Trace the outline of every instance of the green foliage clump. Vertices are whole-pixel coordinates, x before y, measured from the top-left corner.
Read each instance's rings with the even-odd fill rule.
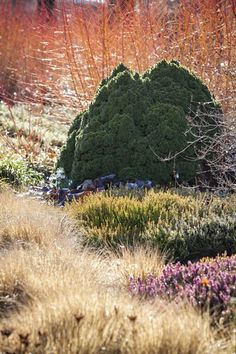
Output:
[[[2,180],[6,183],[8,183],[17,188],[26,187],[26,186],[39,184],[42,180],[42,174],[29,167],[20,157],[14,158],[14,156],[0,156],[0,180]]]
[[[158,192],[151,191],[142,196],[116,196],[112,194],[98,194],[87,197],[82,202],[74,202],[66,207],[68,211],[78,221],[78,225],[84,229],[85,242],[96,245],[113,247],[117,250],[117,245],[133,246],[139,244],[148,245],[159,248],[162,252],[166,252],[171,259],[182,261],[195,260],[208,256],[214,256],[225,252],[229,255],[236,253],[236,216],[235,212],[236,202],[234,195],[223,200],[218,197],[200,196],[182,196],[168,192]]]
[[[189,144],[193,137],[188,132],[187,115],[195,116],[196,112],[204,108],[204,114],[209,114],[208,120],[210,120],[210,114],[218,107],[206,86],[194,75],[175,61],[168,62],[162,61],[142,75],[132,72],[122,64],[117,67],[107,79],[102,81],[95,98],[88,109],[77,117],[69,131],[67,142],[63,149],[57,167],[63,167],[68,177],[75,182],[80,182],[84,179],[91,178],[110,173],[115,173],[119,179],[127,180],[131,178],[150,179],[159,184],[170,184],[172,177],[173,169],[177,170],[182,181],[189,181],[195,177],[197,169],[201,168],[196,161],[196,146]],[[174,161],[162,161],[167,157],[183,151]]]

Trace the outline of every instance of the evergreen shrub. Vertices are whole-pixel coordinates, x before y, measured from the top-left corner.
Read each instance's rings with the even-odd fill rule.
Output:
[[[77,184],[88,178],[94,179],[99,176],[111,173],[116,173],[118,179],[127,180],[135,178],[144,179],[151,179],[155,184],[168,185],[173,179],[173,170],[178,171],[181,181],[191,181],[196,176],[196,172],[202,168],[196,160],[196,150],[201,148],[188,142],[193,141],[193,136],[187,133],[188,127],[187,115],[195,117],[197,111],[202,110],[210,123],[214,112],[219,108],[207,87],[202,81],[176,61],[167,62],[163,60],[142,75],[131,71],[121,63],[113,72],[111,76],[101,82],[94,100],[86,111],[78,115],[70,128],[66,145],[62,149],[60,158],[58,162],[58,167],[63,167],[68,178]],[[181,152],[174,161],[163,161],[167,156]],[[211,135],[216,133],[217,128],[210,131]]]

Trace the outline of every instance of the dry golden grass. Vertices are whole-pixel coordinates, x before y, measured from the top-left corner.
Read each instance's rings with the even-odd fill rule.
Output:
[[[121,267],[119,270],[122,275],[124,279],[128,279],[131,274],[134,276],[141,276],[146,275],[147,269],[151,274],[156,275],[160,274],[164,264],[165,258],[159,251],[147,246],[143,246],[142,248],[138,247],[134,248],[134,250],[125,248],[125,246],[119,254],[118,252],[117,266]]]
[[[31,200],[21,200],[9,192],[0,194],[0,248],[4,247],[8,247],[12,245],[27,245],[27,243],[34,243],[46,246],[53,243],[59,237],[67,237],[67,235],[71,230],[71,226],[69,226],[66,219],[63,214],[47,206]]]
[[[97,353],[121,354],[152,353],[233,353],[233,339],[227,343],[225,338],[215,337],[215,332],[210,326],[208,315],[202,316],[186,305],[165,304],[159,300],[151,302],[141,301],[131,297],[127,290],[127,278],[131,273],[140,274],[144,272],[161,270],[164,261],[159,254],[146,249],[138,249],[131,252],[125,249],[119,254],[104,254],[81,248],[73,239],[71,231],[67,232],[62,227],[61,212],[32,201],[18,199],[2,194],[0,198],[0,231],[7,222],[7,229],[12,245],[11,249],[2,248],[0,262],[0,353]],[[28,247],[18,247],[19,240],[27,241]],[[25,222],[27,232],[21,232]]]
[[[75,253],[68,249],[50,248],[47,252],[34,249],[28,250],[13,250],[3,256],[1,262],[1,308],[4,304],[5,314],[11,317],[2,318],[0,345],[2,351],[18,352],[64,353],[206,353],[209,347],[214,352],[212,346],[214,342],[208,319],[202,317],[189,308],[178,308],[173,305],[166,306],[158,301],[154,303],[140,303],[132,298],[122,289],[123,281],[119,268],[114,269],[114,265],[111,259],[105,259],[87,252]],[[4,298],[9,296],[4,303]]]

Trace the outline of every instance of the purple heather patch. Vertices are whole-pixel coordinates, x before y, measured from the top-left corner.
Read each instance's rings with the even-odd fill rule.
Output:
[[[172,300],[183,300],[187,299],[193,305],[198,308],[203,309],[209,308],[214,313],[221,313],[227,311],[232,301],[236,296],[236,255],[231,257],[218,257],[215,259],[207,259],[194,263],[190,262],[186,265],[176,264],[169,264],[165,266],[161,275],[157,277],[149,274],[142,278],[131,276],[130,279],[129,290],[132,295],[138,295],[147,298],[159,297],[163,299]]]

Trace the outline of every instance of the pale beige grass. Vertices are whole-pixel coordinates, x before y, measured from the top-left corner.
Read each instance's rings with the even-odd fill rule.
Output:
[[[66,238],[71,231],[71,226],[68,225],[68,221],[62,212],[51,207],[37,202],[37,201],[26,199],[21,199],[17,197],[12,193],[7,192],[0,193],[0,248],[4,248],[18,245],[26,246],[30,243],[34,243],[42,246],[46,246],[55,242],[59,238]]]
[[[207,315],[202,316],[187,305],[166,304],[157,299],[153,301],[144,301],[131,297],[127,289],[128,276],[133,273],[137,275],[149,272],[158,272],[162,269],[163,261],[159,254],[148,249],[137,249],[132,252],[124,249],[120,254],[101,253],[82,248],[74,243],[70,222],[66,231],[63,213],[58,209],[49,208],[36,202],[25,200],[18,200],[13,195],[0,195],[0,233],[4,225],[10,236],[11,248],[2,248],[0,255],[0,353],[69,353],[92,354],[98,353],[121,354],[157,354],[233,353],[233,340],[227,342],[225,338],[216,338],[214,329],[210,328],[210,321]],[[19,240],[28,246],[19,248]],[[27,226],[27,231],[23,231],[25,222]]]
[[[13,298],[13,291],[18,307],[7,314],[7,318],[2,315],[0,345],[2,351],[26,353],[34,352],[43,353],[171,353],[217,353],[214,337],[207,317],[202,317],[192,309],[186,306],[167,305],[158,300],[153,302],[143,302],[131,297],[124,287],[125,279],[122,275],[126,266],[120,262],[120,267],[114,264],[117,260],[115,256],[105,258],[87,251],[72,251],[65,247],[60,249],[54,247],[47,250],[34,249],[10,251],[3,256],[0,263],[0,276],[1,292]],[[104,280],[107,276],[109,280],[107,284]]]

